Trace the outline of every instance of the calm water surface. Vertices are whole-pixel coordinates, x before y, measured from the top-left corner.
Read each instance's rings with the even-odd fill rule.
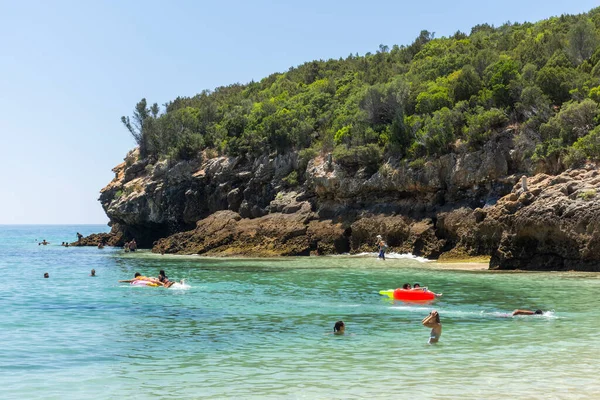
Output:
[[[150,398],[175,399],[203,398],[344,399],[348,398],[495,399],[599,398],[600,392],[599,274],[573,273],[502,273],[443,270],[433,264],[405,258],[378,262],[374,256],[267,259],[212,259],[164,256],[145,253],[127,254],[111,248],[63,248],[59,243],[74,240],[77,230],[84,234],[107,230],[105,226],[0,226],[0,302],[2,309],[0,360],[0,397],[13,399]],[[378,295],[379,290],[398,287],[405,282],[417,282],[445,295],[432,304],[414,305],[393,302]],[[161,268],[173,279],[185,279],[189,286],[181,290],[120,285],[117,280],[131,278],[136,271],[155,277]],[[433,309],[439,310],[444,329],[439,345],[427,345],[429,331],[419,323]],[[551,311],[540,317],[506,317],[515,308],[539,308]],[[335,336],[330,334],[336,319],[346,321],[347,335]],[[46,247],[37,245],[43,238],[52,243]],[[98,277],[88,276],[93,267]]]

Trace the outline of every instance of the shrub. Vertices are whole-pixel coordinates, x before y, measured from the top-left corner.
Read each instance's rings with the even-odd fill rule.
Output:
[[[594,189],[588,189],[590,190],[585,190],[579,193],[577,197],[587,201],[593,199],[596,195],[596,190]]]
[[[424,158],[420,157],[422,158],[418,158],[408,163],[409,168],[414,169],[421,169],[425,167],[426,162],[425,158]]]
[[[501,127],[509,121],[505,113],[501,110],[494,108],[484,111],[481,107],[477,107],[476,113],[467,116],[467,126],[465,131],[469,144],[472,146],[480,145],[486,142],[489,138],[493,129]]]
[[[345,167],[352,168],[366,167],[370,170],[377,170],[378,166],[381,161],[382,153],[380,148],[376,145],[372,144],[367,144],[369,145],[349,148],[342,146],[338,146],[334,149],[333,154],[334,159],[340,164]]]
[[[307,166],[310,161],[316,157],[318,153],[317,150],[311,147],[312,148],[307,148],[299,151],[298,154],[298,170],[302,172],[306,171]]]
[[[299,182],[298,181],[298,174],[295,170],[289,173],[286,177],[282,179],[284,182],[290,186],[297,186]]]

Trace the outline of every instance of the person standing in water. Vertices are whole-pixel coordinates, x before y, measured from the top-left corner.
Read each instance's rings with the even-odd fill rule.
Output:
[[[378,257],[380,259],[385,260],[385,252],[387,249],[387,245],[383,239],[381,235],[377,235],[378,249],[379,252]]]
[[[340,320],[335,323],[333,330],[333,334],[336,335],[343,335],[345,332],[345,326],[344,322]]]
[[[129,243],[129,251],[131,252],[135,252],[137,249],[137,244],[135,238],[133,238]]]
[[[430,328],[432,328],[429,339],[428,344],[434,344],[438,342],[440,338],[442,330],[442,326],[438,312],[434,310],[426,317],[422,321],[423,326]]]

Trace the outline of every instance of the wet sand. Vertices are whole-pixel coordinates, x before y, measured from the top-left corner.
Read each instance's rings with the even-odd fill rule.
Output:
[[[452,259],[432,262],[431,265],[436,268],[448,270],[463,270],[472,271],[485,270],[489,270],[489,257],[473,257],[471,258]]]

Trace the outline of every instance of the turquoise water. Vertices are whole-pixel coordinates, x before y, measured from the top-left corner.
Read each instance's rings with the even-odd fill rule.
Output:
[[[153,255],[145,252],[126,254],[117,249],[62,248],[61,241],[74,241],[77,230],[84,234],[108,230],[103,226],[0,226],[0,260],[3,345],[0,349],[0,397],[13,399],[150,398],[175,399],[208,398],[336,399],[359,398],[503,399],[508,398],[596,398],[600,395],[598,315],[599,273],[502,273],[450,270],[412,259],[390,259],[381,263],[372,257],[324,257],[273,259],[210,259]],[[384,299],[377,291],[400,286],[403,282],[419,282],[445,295],[430,305],[410,305]],[[163,268],[171,279],[185,279],[189,287],[182,289],[134,287],[117,282],[132,277],[135,271],[154,276]],[[429,330],[419,323],[433,308],[439,311],[444,328],[439,345],[427,345]],[[539,308],[551,311],[540,317],[505,317],[515,308]],[[346,322],[347,335],[335,336],[330,334],[336,319]],[[43,238],[52,243],[46,247],[37,245]],[[98,277],[88,277],[93,267]]]

